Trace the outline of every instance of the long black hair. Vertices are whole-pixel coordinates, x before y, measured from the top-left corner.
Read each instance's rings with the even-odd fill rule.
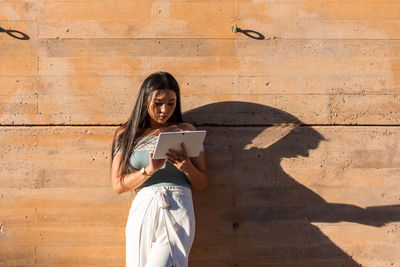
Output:
[[[142,84],[136,100],[136,103],[131,114],[130,118],[117,129],[114,135],[111,154],[111,164],[117,152],[121,152],[121,160],[119,168],[121,169],[120,181],[123,186],[123,177],[128,174],[134,171],[134,170],[130,163],[130,156],[134,148],[141,133],[147,128],[149,128],[150,118],[148,114],[148,107],[151,98],[156,90],[167,90],[165,89],[173,90],[176,94],[176,106],[172,115],[167,121],[171,123],[182,123],[182,116],[180,102],[180,91],[179,86],[175,78],[167,72],[156,72],[147,77]]]

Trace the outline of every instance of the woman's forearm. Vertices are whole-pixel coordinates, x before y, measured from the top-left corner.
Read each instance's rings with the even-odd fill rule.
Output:
[[[135,189],[145,182],[149,177],[141,173],[141,171],[135,171],[135,172],[128,174],[123,177],[123,179],[114,189],[117,193],[121,194],[125,192],[130,191]],[[147,174],[147,169],[145,169],[145,170]]]
[[[191,163],[189,167],[184,172],[186,175],[191,184],[192,187],[199,190],[202,190],[206,188],[208,182],[206,173],[201,171],[198,169]]]

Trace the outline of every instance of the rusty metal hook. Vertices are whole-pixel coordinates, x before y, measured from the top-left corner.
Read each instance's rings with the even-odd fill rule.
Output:
[[[28,40],[31,38],[28,35],[22,32],[14,30],[7,30],[3,28],[0,25],[0,33],[3,32],[12,37],[16,39],[23,40]]]
[[[258,32],[251,30],[244,30],[240,29],[236,24],[233,26],[232,27],[232,32],[234,33],[238,33],[238,32],[242,33],[247,36],[253,39],[262,40],[266,39],[264,38],[266,37],[262,34]]]

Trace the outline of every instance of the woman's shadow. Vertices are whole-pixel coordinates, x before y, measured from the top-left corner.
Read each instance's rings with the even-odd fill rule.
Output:
[[[287,112],[263,105],[245,102],[221,102],[203,106],[184,113],[184,119],[207,131],[205,147],[208,157],[210,187],[204,194],[195,194],[197,228],[210,230],[216,234],[227,233],[224,238],[212,239],[201,236],[209,234],[206,230],[197,233],[194,249],[207,250],[200,253],[192,253],[191,263],[205,264],[204,253],[214,247],[214,251],[222,247],[227,251],[219,253],[225,263],[229,262],[235,266],[251,266],[267,264],[274,266],[361,266],[355,260],[332,241],[316,226],[312,222],[334,223],[344,221],[379,227],[390,221],[400,221],[400,205],[363,208],[351,205],[327,202],[316,193],[297,181],[282,169],[281,162],[283,158],[308,157],[310,150],[317,149],[321,141],[328,141],[312,127],[303,125],[301,121]],[[207,266],[218,266],[214,259]],[[222,221],[210,224],[213,218]],[[308,165],[302,165],[300,169],[307,170]],[[230,224],[222,222],[232,220]],[[225,228],[232,228],[231,233]],[[213,226],[220,229],[209,229]]]

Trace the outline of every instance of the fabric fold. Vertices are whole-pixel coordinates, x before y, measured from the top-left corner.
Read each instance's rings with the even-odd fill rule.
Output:
[[[125,231],[126,237],[126,266],[131,267],[145,267],[160,266],[156,264],[158,258],[170,258],[171,264],[175,267],[188,267],[188,255],[194,239],[195,226],[191,189],[180,186],[159,186],[157,187],[146,187],[139,191],[135,198],[132,202]]]

